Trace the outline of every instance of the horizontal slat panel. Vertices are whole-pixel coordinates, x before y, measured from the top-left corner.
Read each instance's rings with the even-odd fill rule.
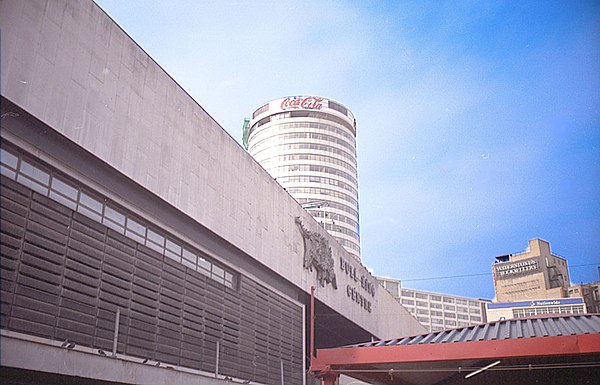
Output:
[[[2,254],[2,277],[9,279],[2,282],[2,327],[58,340],[68,339],[79,345],[101,348],[108,352],[111,348],[117,308],[121,310],[118,351],[170,365],[179,365],[214,371],[217,341],[221,346],[220,373],[266,383],[270,382],[268,372],[274,370],[278,373],[281,360],[293,360],[298,368],[302,368],[302,311],[300,307],[261,285],[245,277],[240,278],[239,290],[229,289],[205,276],[119,234],[99,223],[16,184],[17,189],[2,195]]]

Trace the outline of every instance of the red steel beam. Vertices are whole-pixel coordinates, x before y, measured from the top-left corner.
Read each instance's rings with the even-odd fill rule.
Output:
[[[310,354],[310,358],[311,366],[316,353],[314,347],[314,331],[315,315],[314,311],[315,303],[315,287],[311,286],[310,309]]]
[[[429,344],[346,348],[319,349],[318,354],[312,361],[311,372],[317,373],[352,365],[395,363],[405,363],[466,360],[495,359],[515,357],[538,357],[562,355],[595,354],[600,353],[600,333],[588,335],[559,336],[515,339]]]

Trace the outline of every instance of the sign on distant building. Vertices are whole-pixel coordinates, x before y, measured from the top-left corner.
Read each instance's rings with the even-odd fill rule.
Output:
[[[323,97],[305,96],[307,97],[288,97],[283,99],[280,106],[282,110],[295,109],[311,109],[320,110],[323,105]]]
[[[562,314],[581,314],[586,312],[585,304],[582,298],[559,298],[557,299],[547,299],[512,302],[490,303],[485,304],[488,322],[491,322],[504,319],[523,318],[543,315]]]
[[[539,269],[539,265],[538,258],[533,258],[511,263],[501,263],[494,265],[494,271],[497,279],[501,279],[512,278],[516,276],[526,275],[537,272]]]

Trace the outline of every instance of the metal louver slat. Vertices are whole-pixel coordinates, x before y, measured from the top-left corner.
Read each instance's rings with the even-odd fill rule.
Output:
[[[445,332],[441,331],[443,332],[438,332],[436,337],[430,342],[434,343],[438,343],[444,338],[445,334]]]
[[[556,324],[553,318],[549,318],[545,320],[547,322],[543,322],[546,324],[548,330],[551,331],[553,336],[560,336],[564,334],[559,329]]]
[[[585,333],[587,334],[597,332],[597,331],[600,327],[600,316],[578,316],[577,318],[581,320],[581,325],[586,328],[585,329]]]
[[[478,326],[476,326],[471,329],[471,332],[467,340],[468,341],[473,341],[475,338],[480,327]]]
[[[519,338],[523,338],[523,321],[521,320],[516,320],[515,325],[516,333],[516,337]]]
[[[488,330],[490,329],[490,324],[485,324],[481,332],[478,336],[477,340],[479,340],[479,341],[487,339]]]
[[[572,335],[578,334],[577,333],[569,323],[563,318],[557,318],[557,322],[561,325],[562,330],[564,330],[563,335],[569,334]]]
[[[549,334],[543,322],[542,323],[542,319],[536,319],[535,321],[534,319],[534,324],[540,329],[542,336],[546,337],[550,335]]]
[[[492,334],[490,339],[493,340],[497,340],[499,335],[500,322],[497,322],[493,324],[493,327],[491,332]]]
[[[468,328],[463,328],[458,337],[457,338],[457,342],[464,342],[468,333],[471,330]]]
[[[436,338],[436,335],[434,334],[428,334],[420,343],[422,344],[431,343],[434,338]]]
[[[527,336],[528,338],[534,336],[535,336],[535,330],[532,323],[531,319],[527,319],[526,322],[526,326],[527,326],[525,330],[527,331]]]
[[[451,340],[455,337],[454,336],[458,334],[458,330],[457,329],[453,329],[455,330],[451,330],[442,340],[441,343],[454,342]]]
[[[409,345],[414,345],[419,344],[419,342],[425,337],[422,335],[414,337],[410,342]]]

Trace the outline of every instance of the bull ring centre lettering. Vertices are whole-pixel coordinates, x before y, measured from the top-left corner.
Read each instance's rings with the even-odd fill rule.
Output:
[[[370,313],[372,312],[372,302],[369,300],[368,295],[374,298],[376,285],[364,275],[360,274],[358,269],[342,258],[344,257],[340,257],[340,269],[355,282],[359,286],[353,286],[349,283],[346,287],[347,296],[350,298],[361,307]],[[363,293],[358,288],[362,289]]]

